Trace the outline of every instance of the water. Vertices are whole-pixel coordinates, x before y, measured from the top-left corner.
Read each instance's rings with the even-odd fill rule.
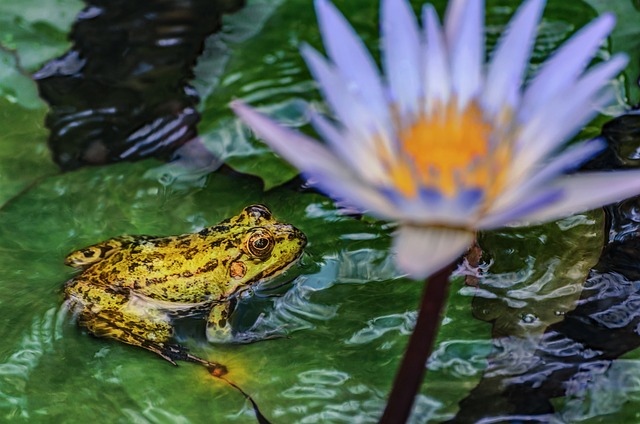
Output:
[[[48,62],[34,74],[40,93],[50,106],[45,125],[50,129],[49,144],[55,161],[62,169],[71,170],[86,164],[101,164],[123,160],[134,160],[147,157],[169,158],[174,150],[194,137],[199,116],[195,109],[198,102],[198,96],[189,82],[193,77],[192,67],[203,48],[205,38],[220,29],[222,14],[240,9],[244,2],[240,0],[216,2],[197,0],[140,4],[132,4],[126,1],[105,3],[98,1],[87,1],[87,5],[77,16],[70,36],[74,47],[63,55]]]
[[[233,97],[252,102],[292,125],[308,130],[302,106],[306,100],[323,107],[296,49],[300,40],[321,47],[310,1],[249,1],[247,8],[225,18],[222,32],[207,39],[192,82],[200,97],[197,154],[183,153],[179,161],[168,164],[153,160],[59,172],[48,157],[43,119],[47,109],[37,98],[35,85],[24,75],[68,49],[63,37],[83,4],[68,1],[26,2],[20,11],[0,0],[0,16],[12,25],[0,26],[0,41],[17,50],[23,72],[11,53],[0,52],[7,71],[0,74],[0,253],[0,325],[0,422],[86,422],[100,416],[103,422],[165,423],[256,422],[251,405],[236,391],[192,363],[175,367],[145,351],[91,336],[79,330],[60,309],[63,283],[74,273],[61,262],[69,251],[120,234],[175,234],[194,231],[237,213],[248,203],[266,203],[280,220],[292,223],[305,232],[310,242],[300,264],[288,271],[293,283],[277,297],[255,296],[243,302],[238,327],[250,326],[263,313],[260,330],[284,329],[289,337],[240,346],[208,345],[197,333],[184,339],[194,354],[223,363],[230,369],[229,378],[250,394],[273,423],[376,422],[415,319],[421,284],[398,276],[388,255],[392,225],[342,214],[329,199],[287,183],[296,173],[240,127],[226,106]],[[472,266],[454,279],[449,302],[426,380],[416,401],[412,422],[508,422],[637,422],[639,380],[637,303],[640,276],[637,266],[638,200],[630,200],[605,212],[598,210],[539,227],[491,232],[480,236],[482,279]],[[550,2],[536,49],[536,63],[596,13],[582,2]],[[338,2],[371,47],[377,40],[377,3],[364,0]],[[612,135],[610,155],[592,166],[633,166],[633,140]],[[516,2],[489,2],[489,44],[494,43]],[[242,175],[226,167],[211,173],[220,163],[200,150],[203,146]],[[600,133],[601,120],[585,129],[585,134]],[[44,6],[57,13],[37,13]],[[40,40],[32,50],[27,40]],[[606,56],[611,46],[603,46],[601,55]],[[624,80],[618,86],[624,99]]]

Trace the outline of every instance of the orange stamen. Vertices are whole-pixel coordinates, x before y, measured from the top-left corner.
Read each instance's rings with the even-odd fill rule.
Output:
[[[399,135],[400,151],[395,160],[388,163],[391,178],[396,189],[408,197],[414,197],[418,192],[419,187],[432,188],[448,196],[454,196],[462,189],[482,189],[486,197],[494,197],[503,186],[505,170],[511,155],[509,143],[499,143],[495,146],[490,146],[490,138],[494,127],[484,119],[482,111],[477,104],[472,103],[462,112],[458,112],[456,104],[452,101],[445,107],[438,108],[429,116],[422,116],[411,125],[403,129]]]

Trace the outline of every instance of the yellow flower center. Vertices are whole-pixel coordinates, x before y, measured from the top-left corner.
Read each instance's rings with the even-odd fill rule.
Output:
[[[510,143],[500,142],[492,145],[490,138],[494,130],[493,125],[484,120],[481,109],[473,102],[462,112],[458,111],[454,102],[450,102],[448,106],[438,108],[429,116],[422,116],[410,126],[403,129],[399,135],[400,151],[395,160],[388,164],[393,186],[407,197],[415,197],[421,188],[433,189],[447,196],[454,196],[462,189],[480,189],[484,194],[485,201],[494,197],[503,186],[506,166],[511,156]]]

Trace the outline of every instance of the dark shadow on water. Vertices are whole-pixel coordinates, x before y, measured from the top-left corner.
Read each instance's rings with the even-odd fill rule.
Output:
[[[100,0],[85,0],[87,5],[77,18],[70,36],[74,46],[66,54],[47,63],[34,76],[42,96],[51,106],[45,125],[51,130],[49,144],[55,160],[62,169],[68,170],[89,164],[99,164],[150,157],[168,158],[175,149],[196,136],[196,123],[201,119],[195,108],[200,98],[188,82],[193,78],[192,68],[203,48],[205,38],[220,29],[222,14],[234,11],[244,5],[244,0],[160,0],[154,1]]]
[[[552,414],[557,413],[553,400],[559,398],[577,399],[581,402],[595,402],[588,399],[588,392],[607,372],[618,358],[640,346],[640,196],[606,208],[609,237],[598,262],[592,269],[587,279],[575,309],[566,313],[563,320],[549,326],[540,337],[526,337],[511,335],[502,335],[494,340],[494,352],[488,359],[488,365],[480,382],[459,405],[461,409],[449,423],[528,423],[549,422]],[[589,164],[590,169],[638,167],[640,140],[640,115],[628,115],[612,121],[606,125],[603,131],[610,143],[609,150]]]

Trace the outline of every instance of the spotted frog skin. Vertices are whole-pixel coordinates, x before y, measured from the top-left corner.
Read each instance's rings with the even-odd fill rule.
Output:
[[[114,238],[74,252],[66,257],[65,263],[83,271],[65,284],[66,305],[77,315],[79,324],[96,336],[111,338],[152,351],[175,364],[175,360],[189,360],[194,358],[171,340],[174,334],[173,320],[178,317],[207,317],[207,339],[216,342],[249,341],[250,335],[232,332],[229,322],[239,295],[258,282],[270,279],[280,274],[299,258],[306,243],[306,236],[294,226],[276,221],[268,208],[262,205],[247,206],[239,215],[196,233],[164,237],[142,236],[125,236]]]

